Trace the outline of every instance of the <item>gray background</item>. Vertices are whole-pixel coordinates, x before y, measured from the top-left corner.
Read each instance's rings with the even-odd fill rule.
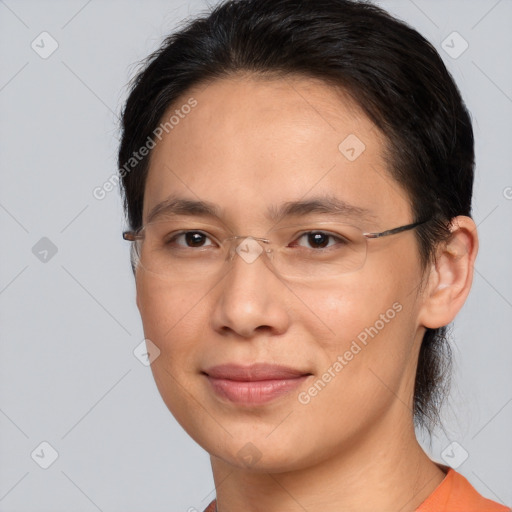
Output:
[[[116,152],[119,136],[117,117],[137,62],[155,48],[180,20],[207,7],[204,2],[155,1],[0,1],[0,153],[1,157],[0,218],[1,235],[0,296],[1,351],[0,358],[0,511],[171,511],[202,510],[215,494],[208,455],[184,433],[162,402],[150,371],[132,353],[144,338],[128,258],[128,243],[122,240],[123,216],[117,188],[98,201],[92,193],[116,172]],[[412,24],[436,46],[456,79],[474,119],[477,160],[473,217],[478,224],[481,244],[472,294],[454,324],[455,375],[451,400],[445,411],[445,430],[437,432],[429,451],[433,459],[443,462],[442,453],[454,441],[448,452],[459,462],[458,468],[482,494],[512,505],[512,347],[510,329],[512,314],[511,226],[512,212],[512,131],[510,125],[512,110],[512,1],[467,1],[380,1],[389,11]],[[32,40],[48,52],[52,41],[38,37],[45,30],[60,46],[45,60],[31,48]],[[39,466],[52,457],[43,440],[58,452],[58,458],[47,470]],[[451,32],[457,31],[470,46],[454,59],[465,43]],[[450,44],[452,57],[442,47]]]

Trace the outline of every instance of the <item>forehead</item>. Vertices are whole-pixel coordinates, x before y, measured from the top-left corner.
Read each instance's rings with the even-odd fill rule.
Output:
[[[188,90],[164,115],[163,122],[172,114],[178,120],[152,151],[144,199],[144,220],[156,205],[173,195],[217,203],[227,215],[252,221],[263,216],[270,206],[313,196],[327,195],[382,215],[386,211],[398,210],[408,216],[408,196],[389,174],[383,155],[385,138],[347,94],[316,79],[295,77],[269,80],[242,75],[214,81]],[[193,109],[179,109],[186,104],[191,104],[191,98],[195,104]]]

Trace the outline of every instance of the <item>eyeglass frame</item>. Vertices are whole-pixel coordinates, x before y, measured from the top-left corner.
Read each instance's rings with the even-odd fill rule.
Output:
[[[365,232],[361,231],[362,236],[366,239],[377,239],[396,234],[413,229],[420,225],[424,224],[432,219],[432,217],[426,219],[405,225],[393,228],[380,232]],[[127,230],[122,232],[123,239],[132,242],[145,239],[141,233],[147,225],[144,225],[136,230]],[[227,241],[238,239],[245,239],[250,238],[265,243],[271,243],[271,240],[263,237],[256,237],[249,235],[233,235],[222,240],[221,244]],[[133,259],[132,260],[132,268],[135,270]],[[342,223],[349,225],[348,223]]]

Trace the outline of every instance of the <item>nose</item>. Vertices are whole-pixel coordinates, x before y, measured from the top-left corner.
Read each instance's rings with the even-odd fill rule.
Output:
[[[215,305],[211,320],[215,331],[223,334],[234,333],[244,338],[252,338],[259,332],[267,330],[269,334],[276,335],[284,333],[289,328],[290,295],[285,284],[273,270],[267,254],[265,244],[250,238],[246,238],[235,245],[231,258],[230,268],[216,287]]]

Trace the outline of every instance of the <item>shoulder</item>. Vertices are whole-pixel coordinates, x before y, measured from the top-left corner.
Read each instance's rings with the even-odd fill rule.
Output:
[[[447,472],[446,476],[430,496],[420,505],[416,512],[512,512],[511,508],[481,496],[464,476],[453,469],[443,466]],[[203,512],[216,512],[216,500],[213,500]]]
[[[466,478],[452,468],[442,466],[447,472],[444,479],[434,491],[420,506],[416,512],[511,512],[512,509],[499,503],[486,498],[479,494]]]

